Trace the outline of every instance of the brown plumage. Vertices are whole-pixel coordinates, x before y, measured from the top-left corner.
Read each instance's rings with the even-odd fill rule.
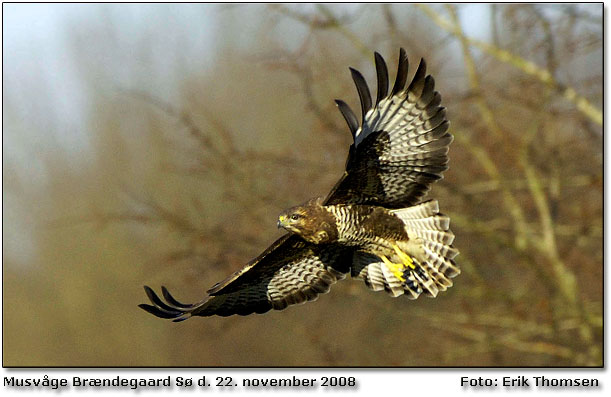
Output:
[[[335,216],[326,208],[322,204],[325,198],[319,197],[310,200],[302,205],[293,207],[287,210],[279,216],[278,227],[284,227],[287,231],[298,234],[306,241],[316,244],[337,242],[338,232]]]
[[[439,106],[442,97],[434,90],[434,79],[426,74],[426,64],[422,59],[407,89],[408,60],[401,48],[396,81],[389,95],[387,67],[382,57],[375,53],[378,88],[374,105],[367,84],[360,72],[350,68],[361,102],[362,120],[360,127],[356,116],[344,101],[335,100],[355,140],[349,150],[345,173],[327,196],[312,199],[302,205],[290,208],[279,216],[278,225],[289,232],[241,269],[207,291],[209,295],[197,304],[181,304],[162,286],[163,300],[148,287],[144,288],[153,305],[141,304],[141,308],[159,317],[180,321],[193,316],[201,316],[264,313],[271,309],[281,310],[290,305],[313,300],[329,290],[330,286],[350,273],[353,278],[361,279],[373,291],[384,290],[393,296],[405,295],[413,300],[423,293],[433,297],[453,284],[450,279],[461,272],[453,259],[459,253],[452,245],[455,236],[449,229],[449,217],[440,214],[436,200],[418,204],[434,182],[442,178],[448,162],[447,151],[453,137],[447,131],[449,126],[444,108]]]

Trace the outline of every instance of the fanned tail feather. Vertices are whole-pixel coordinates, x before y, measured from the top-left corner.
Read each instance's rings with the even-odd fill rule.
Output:
[[[454,240],[454,235],[449,228],[450,219],[439,212],[438,202],[434,199],[412,207],[391,211],[404,222],[410,239],[417,239],[421,244],[423,256],[419,261],[413,261],[418,264],[416,269],[411,271],[422,286],[423,291],[430,296],[435,297],[439,291],[444,291],[453,285],[451,278],[460,274],[460,270],[453,259],[460,253],[452,244]]]
[[[405,273],[405,281],[401,280],[387,268],[385,264],[377,256],[367,253],[357,251],[354,255],[351,277],[363,280],[368,288],[374,291],[385,291],[393,297],[397,297],[404,294],[410,299],[416,299],[423,291],[416,275],[411,273]]]

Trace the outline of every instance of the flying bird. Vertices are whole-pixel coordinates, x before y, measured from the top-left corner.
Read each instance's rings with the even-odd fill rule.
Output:
[[[396,79],[390,92],[387,66],[381,55],[376,52],[377,94],[374,104],[366,80],[358,70],[350,69],[360,99],[362,115],[360,124],[355,114],[344,101],[335,101],[353,136],[344,174],[326,197],[318,197],[284,211],[279,217],[277,224],[288,232],[244,267],[209,289],[205,298],[197,304],[185,304],[177,301],[164,286],[161,290],[164,301],[148,286],[143,287],[152,304],[140,304],[141,308],[159,317],[181,321],[193,316],[213,316],[246,315],[284,309],[290,305],[313,301],[321,294],[328,292],[331,285],[347,276],[363,280],[366,286],[373,291],[385,291],[393,297],[404,295],[413,300],[422,294],[432,297],[452,286],[452,279],[461,272],[454,260],[459,251],[453,247],[454,234],[449,230],[449,217],[440,213],[437,200],[421,201],[433,183],[442,178],[442,174],[448,167],[448,148],[454,137],[448,132],[449,124],[444,107],[440,107],[441,95],[434,90],[434,78],[426,73],[426,62],[421,60],[408,86],[408,60],[405,51],[401,48]]]

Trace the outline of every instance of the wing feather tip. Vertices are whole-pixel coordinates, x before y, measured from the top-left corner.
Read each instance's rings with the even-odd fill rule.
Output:
[[[376,67],[377,83],[377,88],[376,107],[381,100],[387,96],[388,90],[388,70],[384,59],[378,52],[374,52],[375,63]]]
[[[349,106],[344,101],[340,99],[336,99],[335,102],[346,122],[354,139],[357,131],[359,127],[359,123],[357,117]]]
[[[409,67],[409,63],[408,58],[406,52],[404,48],[400,48],[399,60],[395,82],[392,90],[391,95],[396,95],[400,93],[404,88],[407,81],[407,76]]]
[[[361,104],[362,116],[362,124],[364,124],[367,112],[372,108],[372,101],[370,92],[366,81],[362,74],[357,70],[351,67],[349,69],[358,92]]]

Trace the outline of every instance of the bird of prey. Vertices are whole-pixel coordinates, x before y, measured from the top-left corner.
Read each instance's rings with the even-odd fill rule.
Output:
[[[344,101],[335,100],[353,136],[344,174],[326,197],[315,198],[285,211],[278,217],[278,227],[289,231],[240,270],[213,286],[201,302],[186,305],[177,300],[162,286],[163,301],[151,288],[144,286],[152,305],[140,304],[141,308],[159,317],[181,321],[193,316],[213,316],[246,315],[284,309],[288,306],[315,300],[319,295],[327,292],[332,284],[350,274],[352,278],[360,279],[373,291],[385,291],[393,297],[404,295],[413,300],[422,294],[432,297],[452,286],[452,279],[461,272],[454,260],[459,251],[452,246],[454,235],[449,228],[449,218],[440,213],[437,200],[422,201],[432,183],[442,178],[442,174],[448,167],[448,149],[453,137],[448,131],[445,107],[440,107],[441,95],[434,90],[434,78],[426,73],[425,61],[421,60],[411,82],[407,86],[408,60],[405,51],[401,48],[396,79],[389,93],[388,67],[380,54],[374,53],[377,76],[377,96],[374,104],[367,83],[359,71],[350,69],[361,103],[362,119],[360,124],[355,114]]]

